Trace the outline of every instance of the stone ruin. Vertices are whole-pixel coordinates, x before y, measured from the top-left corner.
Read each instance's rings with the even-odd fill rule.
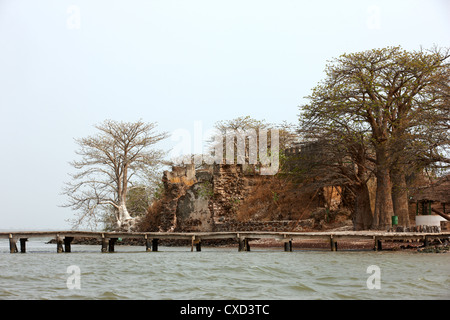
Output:
[[[237,216],[238,207],[255,187],[270,180],[270,176],[260,175],[252,165],[232,164],[214,164],[198,169],[192,164],[181,166],[173,166],[170,171],[164,171],[162,181],[164,185],[164,192],[161,198],[153,204],[154,208],[150,208],[148,217],[153,216],[153,221],[140,231],[179,232],[214,232],[238,230],[245,231],[301,231],[305,228],[310,230],[318,224],[314,217],[308,216],[302,221],[297,219],[285,220],[267,220],[262,221],[251,219],[247,221],[238,221]],[[329,192],[322,192],[322,196],[318,196],[313,202],[309,200],[313,194],[305,193],[297,189],[292,189],[290,206],[299,211],[305,210],[314,212],[315,208],[323,208],[324,198]],[[338,206],[342,199],[331,191],[329,203],[333,206]]]
[[[173,166],[171,171],[164,171],[162,180],[165,192],[160,202],[158,213],[158,231],[165,232],[171,231],[178,232],[198,232],[219,231],[222,224],[234,219],[234,214],[238,204],[243,200],[250,188],[259,180],[266,178],[255,173],[249,165],[239,165],[215,164],[196,170],[193,164],[182,166]]]

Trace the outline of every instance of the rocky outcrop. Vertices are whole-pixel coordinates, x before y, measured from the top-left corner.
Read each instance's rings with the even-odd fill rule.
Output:
[[[146,220],[151,220],[144,229],[163,232],[172,231],[180,232],[207,231],[216,231],[216,224],[235,219],[235,213],[239,205],[245,197],[249,189],[254,185],[256,181],[265,177],[255,174],[250,167],[239,165],[214,165],[198,170],[192,165],[174,166],[171,171],[165,171],[163,175],[164,193],[161,199],[149,209],[149,215],[153,216]]]
[[[258,174],[251,165],[236,165],[216,164],[198,170],[192,165],[173,167],[171,171],[165,171],[163,175],[164,191],[162,198],[152,205],[146,218],[147,223],[140,231],[186,232],[233,231],[237,230],[246,231],[299,231],[312,228],[318,225],[316,217],[305,215],[304,219],[297,218],[307,210],[311,210],[320,205],[313,195],[305,194],[290,185],[288,190],[278,188],[272,177]],[[247,217],[241,211],[252,212],[252,208],[259,212]],[[263,215],[266,210],[276,211],[277,215]],[[255,191],[260,197],[255,197]]]

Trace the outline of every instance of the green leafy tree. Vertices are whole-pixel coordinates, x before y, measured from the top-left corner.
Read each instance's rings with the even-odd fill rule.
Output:
[[[320,129],[329,133],[336,128],[345,128],[347,136],[357,136],[364,132],[373,150],[373,157],[367,155],[366,159],[373,162],[377,182],[375,208],[372,225],[373,229],[385,229],[390,226],[390,217],[395,214],[399,216],[399,225],[409,225],[406,180],[407,170],[414,165],[428,165],[448,162],[445,153],[449,143],[449,101],[450,91],[449,50],[436,48],[409,52],[399,47],[389,47],[342,55],[326,67],[326,78],[314,88],[307,104],[301,106],[301,115],[306,122],[317,124]]]

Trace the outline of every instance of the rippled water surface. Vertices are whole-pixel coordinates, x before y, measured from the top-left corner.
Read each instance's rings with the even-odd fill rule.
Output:
[[[0,240],[0,299],[259,299],[450,299],[450,254],[430,254],[410,252],[328,251],[304,251],[284,252],[280,249],[262,249],[238,253],[237,248],[202,248],[202,252],[192,252],[186,247],[167,248],[162,246],[159,252],[145,252],[143,247],[116,246],[116,253],[100,253],[100,246],[72,245],[72,253],[56,253],[55,245],[45,244],[45,240],[34,240],[27,242],[27,253],[10,254],[8,241]],[[378,266],[380,271],[380,289],[369,289],[367,285],[368,278],[374,275],[366,269],[372,265]],[[80,271],[80,288],[69,289],[67,284],[76,274],[67,271],[69,266],[77,266]]]

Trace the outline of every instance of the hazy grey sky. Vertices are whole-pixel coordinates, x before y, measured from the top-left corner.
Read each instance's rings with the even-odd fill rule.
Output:
[[[265,0],[124,0],[120,1],[104,0],[0,0],[0,171],[0,229],[69,229],[70,225],[64,220],[73,216],[72,210],[57,207],[65,201],[59,194],[70,169],[68,162],[75,159],[76,146],[73,139],[94,133],[92,125],[107,119],[134,121],[140,119],[150,122],[158,122],[161,130],[172,132],[187,130],[193,133],[195,123],[201,123],[205,131],[217,121],[247,115],[270,122],[297,122],[298,106],[323,76],[326,61],[345,53],[398,45],[410,50],[437,45],[450,47],[450,2],[445,0],[333,1]],[[168,148],[178,143],[169,139],[161,147]]]

